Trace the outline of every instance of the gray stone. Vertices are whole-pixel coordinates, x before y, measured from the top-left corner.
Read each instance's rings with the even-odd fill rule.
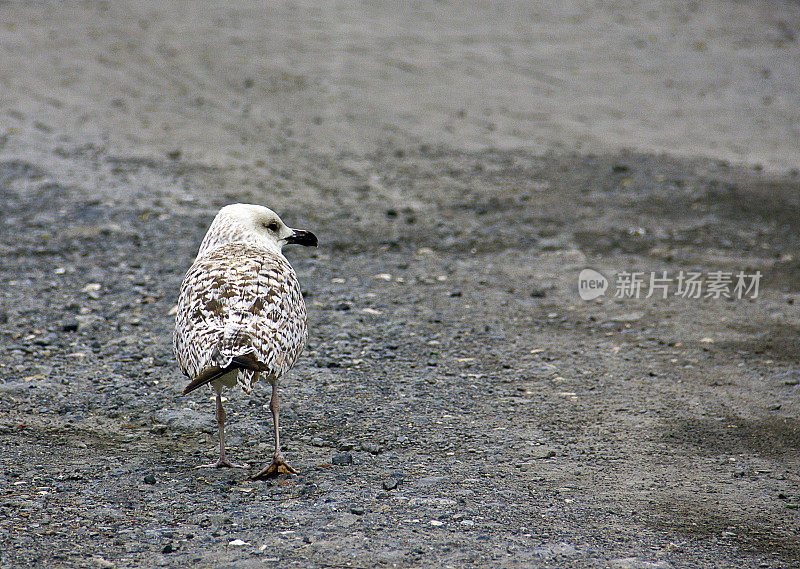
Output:
[[[352,454],[348,453],[344,453],[340,454],[334,455],[331,461],[333,465],[342,466],[346,466],[352,464],[353,460]]]
[[[403,483],[403,479],[398,477],[391,477],[384,481],[382,485],[384,490],[390,491],[395,489],[399,487]]]

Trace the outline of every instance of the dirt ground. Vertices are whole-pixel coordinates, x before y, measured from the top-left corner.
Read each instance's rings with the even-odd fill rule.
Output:
[[[233,4],[0,2],[0,346],[0,565],[7,567],[580,567],[626,569],[794,567],[800,566],[800,182],[799,7],[797,3],[543,3],[535,8],[505,4],[283,5],[260,12]],[[284,454],[301,475],[253,482],[245,471],[191,469],[216,455],[216,428],[208,392],[179,397],[185,382],[171,354],[172,311],[180,282],[216,210],[235,200],[269,205],[291,225],[315,231],[319,249],[286,249],[304,290],[309,313],[310,345],[281,387]],[[272,433],[266,388],[249,397],[229,391],[228,451],[231,459],[259,466],[269,461]],[[677,275],[690,273],[761,274],[760,288],[739,298],[677,296]],[[663,274],[672,278],[667,297],[616,298],[614,285],[626,273]],[[579,296],[578,275],[590,267],[612,280],[607,294],[589,302]]]

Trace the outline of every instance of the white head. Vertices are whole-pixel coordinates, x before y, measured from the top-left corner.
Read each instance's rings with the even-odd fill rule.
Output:
[[[297,244],[309,246],[317,246],[317,237],[309,231],[293,229],[287,226],[274,211],[259,205],[237,203],[225,206],[220,210],[208,230],[199,250],[198,255],[205,251],[226,243],[235,242],[245,242],[255,244],[280,253],[285,244]]]

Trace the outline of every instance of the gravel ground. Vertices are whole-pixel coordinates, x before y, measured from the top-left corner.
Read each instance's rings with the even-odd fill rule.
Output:
[[[217,207],[232,199],[269,203],[267,194],[180,194],[152,188],[209,183],[222,173],[165,159],[159,163],[75,154],[73,163],[105,171],[105,195],[66,186],[35,165],[17,161],[0,164],[2,196],[2,352],[2,527],[5,566],[170,565],[189,563],[243,567],[278,559],[282,566],[304,566],[789,567],[797,560],[800,489],[797,410],[800,268],[790,252],[797,249],[797,182],[709,163],[684,163],[640,154],[603,158],[396,150],[359,159],[310,156],[295,171],[313,172],[325,210],[311,210],[286,198],[279,209],[288,223],[318,232],[320,249],[288,252],[305,289],[312,333],[308,350],[282,387],[284,453],[301,475],[272,482],[253,482],[241,471],[194,471],[191,466],[214,457],[216,434],[209,394],[178,397],[184,383],[170,350],[172,316],[177,288]],[[765,283],[758,300],[652,299],[581,301],[576,292],[578,270],[586,267],[676,271],[683,268],[762,270]],[[271,431],[267,388],[248,398],[231,391],[228,447],[232,458],[258,464],[269,460]],[[402,183],[413,206],[392,208],[379,188]],[[750,192],[769,186],[769,197],[749,199]]]
[[[62,4],[6,3],[2,52],[30,54],[28,74],[3,63],[5,134],[0,134],[0,391],[0,565],[8,567],[134,567],[195,565],[203,567],[580,567],[626,569],[796,567],[800,558],[800,343],[800,179],[795,171],[733,165],[721,158],[676,158],[646,151],[566,152],[558,135],[548,151],[469,148],[453,143],[479,113],[480,103],[465,102],[467,122],[438,138],[415,128],[440,111],[421,108],[406,131],[373,100],[351,117],[330,106],[317,113],[318,91],[363,102],[354,69],[340,68],[345,86],[314,80],[324,34],[305,21],[283,32],[301,75],[261,75],[232,55],[225,72],[251,74],[262,99],[296,119],[272,122],[265,107],[233,108],[222,95],[245,100],[248,86],[214,82],[226,59],[221,55],[205,68],[208,52],[182,49],[186,30],[168,28],[155,8],[121,19],[114,4],[85,3],[66,14]],[[191,469],[216,456],[216,427],[208,391],[179,397],[185,383],[171,355],[172,315],[181,279],[218,207],[236,201],[268,204],[291,226],[311,229],[321,240],[318,250],[287,249],[309,305],[310,343],[293,372],[281,385],[283,453],[300,475],[252,482],[245,471]],[[762,272],[758,298],[614,298],[611,292],[589,303],[578,295],[578,274],[587,266],[604,272]],[[228,448],[231,459],[261,466],[272,456],[268,387],[251,395],[228,391]],[[356,33],[352,51],[382,69],[393,44],[362,52]],[[208,37],[251,44],[225,19]],[[115,86],[105,86],[87,62],[118,72]],[[220,10],[193,16],[212,23]],[[52,55],[73,55],[74,68]]]

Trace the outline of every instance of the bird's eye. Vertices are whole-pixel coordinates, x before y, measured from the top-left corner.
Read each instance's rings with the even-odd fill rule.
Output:
[[[272,221],[265,224],[264,223],[264,227],[268,230],[272,232],[277,232],[279,228],[278,223],[274,221]]]

